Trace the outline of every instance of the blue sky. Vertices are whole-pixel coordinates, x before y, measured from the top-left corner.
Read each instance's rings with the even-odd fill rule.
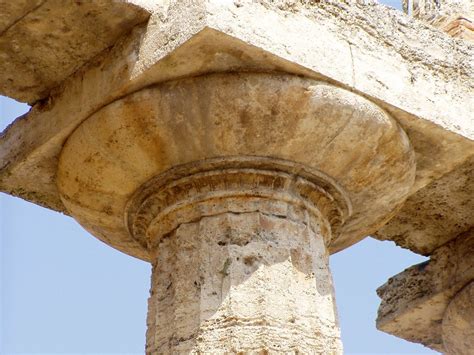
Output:
[[[147,299],[149,290],[150,266],[146,263],[123,254],[109,247],[91,236],[70,218],[1,193],[0,198],[0,302],[0,354],[58,354],[143,354],[145,341]],[[426,259],[397,247],[392,242],[382,242],[368,238],[358,244],[331,257],[331,266],[334,276],[345,354],[436,354],[422,346],[410,343],[377,331],[375,327],[376,310],[380,301],[374,291],[391,276],[411,265]],[[0,96],[0,130],[16,117],[28,110],[28,106]],[[394,7],[400,1],[384,1]]]

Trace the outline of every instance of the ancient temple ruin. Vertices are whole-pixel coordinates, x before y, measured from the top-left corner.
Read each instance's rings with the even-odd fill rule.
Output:
[[[371,1],[237,0],[144,0],[81,2],[46,0],[0,1],[0,93],[33,106],[29,113],[17,119],[0,137],[0,190],[73,217],[92,235],[124,253],[153,263],[152,287],[148,308],[146,353],[276,353],[343,354],[328,257],[370,236],[391,242],[431,258],[396,275],[377,290],[382,300],[376,325],[380,330],[449,354],[473,354],[474,344],[474,61],[474,9],[471,1],[403,0],[406,14]]]

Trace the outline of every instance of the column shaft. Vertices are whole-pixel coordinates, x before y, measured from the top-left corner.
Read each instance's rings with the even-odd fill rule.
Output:
[[[342,354],[331,276],[328,265],[328,254],[318,225],[311,225],[306,213],[300,214],[301,218],[271,215],[260,211],[245,213],[224,213],[183,224],[160,241],[153,264],[152,288],[149,305],[147,341],[147,353],[259,353],[274,352],[324,354]]]

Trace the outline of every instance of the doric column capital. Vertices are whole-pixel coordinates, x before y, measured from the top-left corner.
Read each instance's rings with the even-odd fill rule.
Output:
[[[182,224],[225,213],[243,213],[260,212],[282,217],[298,219],[298,215],[308,213],[308,220],[316,220],[313,224],[321,225],[327,246],[331,241],[332,234],[338,234],[340,227],[351,214],[351,205],[343,189],[329,177],[318,171],[309,172],[305,166],[287,161],[264,157],[250,156],[217,158],[194,162],[178,166],[152,178],[139,189],[129,201],[126,210],[126,217],[128,229],[133,238],[148,248],[154,248],[160,240]]]
[[[405,133],[388,113],[366,98],[326,82],[279,73],[220,73],[176,80],[151,86],[126,96],[100,109],[81,124],[64,145],[59,161],[57,182],[62,201],[72,216],[94,235],[122,251],[153,263],[152,289],[149,301],[147,343],[147,353],[204,352],[294,351],[340,355],[341,349],[328,255],[353,244],[385,223],[398,209],[409,194],[415,178],[414,152]]]
[[[415,161],[412,148],[404,132],[386,112],[370,101],[354,93],[324,82],[283,74],[245,73],[224,73],[177,80],[146,88],[107,105],[87,119],[69,138],[62,151],[58,172],[58,185],[63,202],[73,216],[93,234],[119,249],[144,259],[149,259],[147,247],[158,235],[167,233],[182,221],[207,213],[220,213],[224,209],[216,207],[212,212],[200,199],[208,200],[212,197],[245,195],[286,201],[292,199],[315,207],[324,215],[331,233],[331,241],[327,243],[332,253],[347,247],[376,229],[392,216],[406,198],[414,181]]]

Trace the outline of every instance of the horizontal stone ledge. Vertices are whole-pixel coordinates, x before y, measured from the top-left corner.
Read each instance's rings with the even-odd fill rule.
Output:
[[[457,292],[474,279],[474,228],[469,231],[460,235],[454,240],[436,250],[432,255],[429,261],[410,267],[401,273],[389,279],[387,283],[380,287],[377,291],[382,300],[378,313],[377,324],[378,329],[406,340],[419,343],[441,352],[445,351],[442,340],[442,330],[441,326],[445,311],[451,300]]]

